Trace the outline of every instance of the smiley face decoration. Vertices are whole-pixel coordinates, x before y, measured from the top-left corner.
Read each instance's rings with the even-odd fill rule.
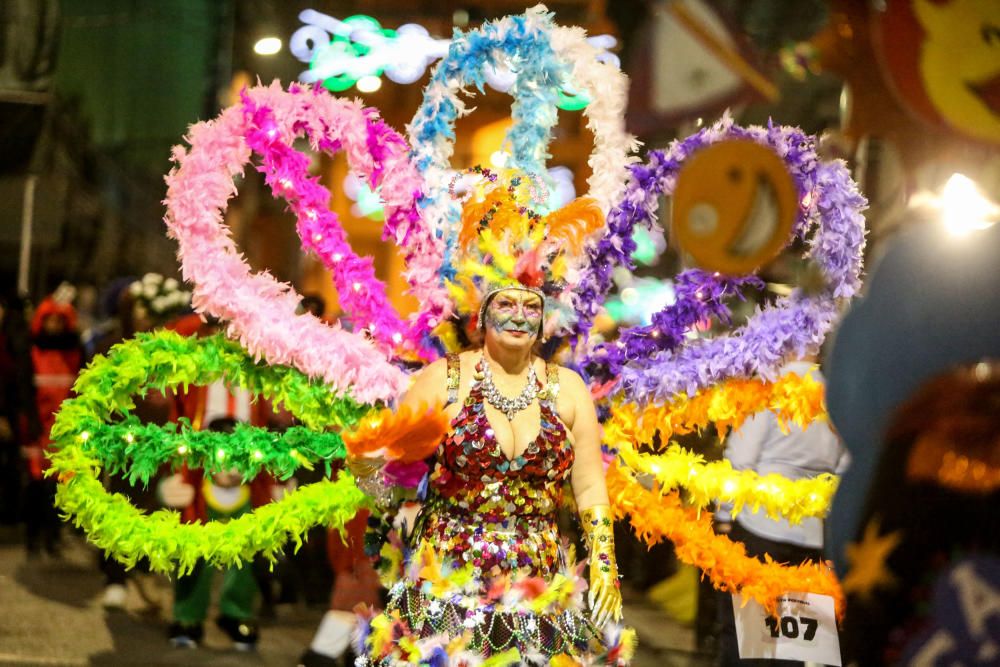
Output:
[[[679,174],[674,194],[671,228],[672,239],[684,255],[703,269],[729,275],[738,275],[752,272],[775,257],[789,240],[797,209],[796,185],[782,160],[769,148],[748,140],[737,139],[717,143],[703,149],[693,156]]]

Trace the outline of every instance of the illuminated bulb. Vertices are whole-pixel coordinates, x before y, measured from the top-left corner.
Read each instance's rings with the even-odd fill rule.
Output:
[[[972,231],[984,229],[995,223],[1000,216],[1000,208],[981,194],[975,183],[967,177],[959,173],[955,173],[948,180],[942,192],[941,199],[942,216],[946,229],[952,234],[958,236],[964,235]]]
[[[323,239],[323,235],[319,233],[313,234],[313,238],[314,242],[319,242]]]
[[[309,219],[313,220],[317,219],[317,214],[314,210],[310,209],[306,210],[306,215]]]
[[[698,299],[702,299],[703,297],[703,292],[700,290],[698,290],[697,292],[696,290],[695,297]]]
[[[722,490],[724,495],[728,496],[733,494],[736,490],[737,485],[734,481],[730,480],[726,480],[723,484]]]
[[[188,448],[183,444],[179,446],[177,450],[178,454],[183,455],[187,454]]]
[[[356,292],[360,292],[362,287],[361,283],[359,282],[354,282],[352,286],[353,290]]]
[[[434,318],[430,318],[427,322],[428,327],[432,329],[434,328],[438,325],[438,321]]]
[[[216,458],[221,461],[221,460],[225,459],[226,455],[225,451],[222,449],[218,449],[216,453]]]
[[[372,93],[380,89],[382,83],[380,77],[373,75],[367,75],[360,78],[355,85],[358,90],[363,93]]]
[[[134,441],[134,437],[131,433],[127,433],[124,438],[127,443],[132,444]]]
[[[659,338],[660,334],[660,331],[655,329],[651,332],[651,337],[655,338]]]
[[[282,40],[276,37],[270,36],[259,39],[255,44],[253,48],[255,53],[266,56],[276,54],[282,49]]]
[[[290,189],[292,187],[292,183],[289,179],[285,178],[279,180],[279,182],[282,187],[286,189]]]
[[[80,439],[85,442],[89,440],[90,435],[89,431],[82,431],[80,435]]]
[[[258,461],[262,460],[264,455],[263,456],[263,452],[259,450],[255,450],[253,453],[253,458]]]
[[[344,256],[340,253],[335,253],[333,256],[333,260],[338,262],[342,260]]]
[[[289,451],[290,456],[296,459],[299,455],[296,448],[295,450],[294,448]]]
[[[398,332],[396,332],[391,337],[393,342],[397,345],[401,343],[403,339],[402,335]]]

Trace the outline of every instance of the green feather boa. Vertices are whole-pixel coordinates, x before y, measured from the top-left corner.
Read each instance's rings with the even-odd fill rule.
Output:
[[[98,356],[73,385],[77,396],[63,403],[51,431],[50,474],[58,476],[57,506],[87,533],[89,540],[128,566],[144,555],[155,570],[187,572],[200,557],[217,566],[239,565],[260,552],[271,559],[290,538],[298,548],[303,533],[316,524],[340,527],[367,503],[349,475],[305,486],[246,516],[223,523],[182,524],[176,511],[162,510],[146,515],[121,494],[109,494],[99,480],[102,469],[146,483],[162,464],[184,464],[210,472],[236,468],[249,480],[264,470],[285,480],[299,467],[322,461],[329,473],[331,460],[345,456],[340,434],[324,430],[351,425],[373,408],[346,396],[337,396],[326,386],[289,367],[265,365],[250,358],[239,345],[220,336],[185,338],[170,330],[142,334],[113,348],[107,357]],[[164,427],[140,423],[130,412],[135,406],[132,396],[148,391],[207,384],[221,379],[285,408],[306,425],[278,433],[240,424],[232,434],[194,431],[186,420]]]

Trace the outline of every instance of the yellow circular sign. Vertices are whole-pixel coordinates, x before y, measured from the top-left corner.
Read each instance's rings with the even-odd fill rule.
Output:
[[[671,234],[679,249],[701,268],[731,275],[750,273],[774,258],[787,243],[794,223],[798,204],[796,186],[783,161],[773,150],[748,140],[731,140],[717,143],[703,149],[690,158],[679,174],[673,196]]]

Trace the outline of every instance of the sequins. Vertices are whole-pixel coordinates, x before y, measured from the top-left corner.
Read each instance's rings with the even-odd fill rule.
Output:
[[[490,581],[500,579],[516,581],[526,577],[553,578],[560,564],[560,543],[555,513],[575,457],[554,405],[555,386],[540,395],[540,434],[518,455],[509,459],[501,449],[483,407],[481,378],[477,376],[462,409],[452,421],[452,431],[443,441],[430,477],[430,493],[419,525],[419,542],[433,548],[442,560],[471,565],[484,595]],[[519,618],[486,613],[485,621],[449,605],[462,603],[458,600],[436,600],[437,606],[424,597],[424,611],[406,615],[426,632],[447,626],[460,634],[464,630],[473,630],[478,637],[482,627],[502,618],[505,624],[521,624]],[[515,633],[537,634],[542,626],[552,633],[553,619],[526,617]],[[419,582],[410,582],[410,592],[417,590]],[[549,386],[555,376],[550,371],[547,375]],[[572,636],[569,626],[560,629]],[[481,636],[492,637],[490,631]]]

